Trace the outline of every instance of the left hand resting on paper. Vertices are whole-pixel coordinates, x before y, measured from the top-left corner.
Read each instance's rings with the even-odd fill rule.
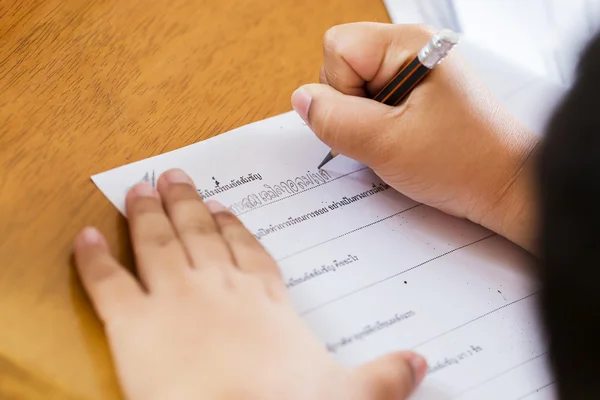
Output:
[[[235,216],[217,203],[202,201],[189,177],[179,170],[168,172],[159,179],[157,192],[146,182],[135,187],[127,195],[126,206],[139,281],[113,258],[102,235],[92,227],[84,230],[74,244],[78,272],[105,329],[122,388],[127,398],[135,400],[174,399],[249,399],[274,400],[313,399],[400,400],[408,397],[425,375],[427,367],[423,358],[409,351],[389,355],[357,369],[345,369],[332,358],[292,308],[275,262]]]

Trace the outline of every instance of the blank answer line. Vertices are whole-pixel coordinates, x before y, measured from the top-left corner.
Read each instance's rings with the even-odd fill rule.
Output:
[[[533,395],[538,393],[544,389],[545,389],[555,384],[558,381],[553,381],[549,383],[540,387],[533,391],[528,393],[521,397],[515,400],[522,400],[527,398]]]
[[[324,241],[295,252],[287,255],[277,260],[279,262],[297,255],[325,244],[356,232],[386,220],[394,217],[403,213],[411,210],[422,205],[423,204],[417,204],[388,216],[359,227],[332,238],[328,239]]]
[[[324,307],[369,288],[377,285],[406,273],[410,271],[423,266],[443,257],[467,247],[484,241],[496,235],[495,233],[482,238],[449,251],[427,260],[421,263],[402,271],[362,287],[346,293],[307,310],[304,311],[299,315],[304,316]],[[414,206],[413,208],[418,206]]]
[[[459,393],[452,398],[457,398],[461,396],[466,393],[476,389],[501,377],[512,371],[533,361],[548,354],[547,352],[544,352],[509,368],[492,377],[481,382]],[[524,396],[518,399],[522,399],[540,390],[541,388],[539,388],[537,390],[529,393]],[[543,388],[553,383],[550,383],[542,387]]]
[[[339,176],[331,180],[317,185],[298,192],[297,193],[293,193],[289,195],[262,205],[253,208],[243,212],[236,215],[241,216],[259,209],[279,202],[309,191],[325,185],[333,182],[339,179],[346,177],[355,173],[369,169],[368,167],[364,167],[359,169]]]
[[[447,331],[439,334],[428,339],[422,342],[417,345],[412,347],[412,351],[428,343],[446,335],[464,327],[483,318],[500,310],[515,304],[539,293],[536,290],[536,292],[530,294],[521,298],[490,311],[475,318],[466,322]]]

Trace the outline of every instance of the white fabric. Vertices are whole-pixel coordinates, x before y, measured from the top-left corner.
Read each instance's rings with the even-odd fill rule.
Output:
[[[600,0],[384,0],[394,23],[427,23],[439,28],[446,27],[458,31],[475,43],[517,63],[535,73],[558,83],[569,85],[571,83],[581,50],[600,28]]]

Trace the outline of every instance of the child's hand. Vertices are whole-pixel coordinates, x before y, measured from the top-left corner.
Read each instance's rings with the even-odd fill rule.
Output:
[[[294,107],[321,140],[336,151],[368,165],[388,184],[417,201],[433,206],[453,215],[470,219],[506,236],[526,248],[532,248],[533,202],[531,192],[534,188],[524,166],[538,139],[522,127],[497,104],[459,55],[460,45],[418,86],[401,106],[391,107],[362,97],[375,95],[406,62],[410,61],[430,39],[433,31],[417,25],[395,25],[371,23],[354,23],[333,28],[325,36],[323,65],[320,84],[305,85],[291,96]]]
[[[127,196],[127,208],[132,242],[136,258],[139,281],[111,256],[104,239],[96,230],[86,229],[76,241],[75,252],[78,271],[106,330],[119,378],[127,398],[136,400],[225,399],[291,400],[296,399],[351,399],[370,400],[405,399],[424,377],[427,368],[424,358],[409,352],[392,354],[355,370],[344,369],[329,355],[292,308],[275,262],[235,216],[216,203],[203,203],[190,179],[181,171],[175,169],[160,177],[157,193],[149,184],[139,184]]]

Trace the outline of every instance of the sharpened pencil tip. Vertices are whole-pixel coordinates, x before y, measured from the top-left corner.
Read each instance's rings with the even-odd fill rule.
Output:
[[[317,169],[321,169],[324,165],[333,159],[334,155],[330,152],[319,165]]]

